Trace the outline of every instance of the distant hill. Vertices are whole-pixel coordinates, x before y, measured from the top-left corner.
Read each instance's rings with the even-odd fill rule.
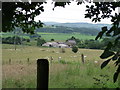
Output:
[[[79,28],[75,27],[71,27],[59,26],[49,26],[45,27],[36,29],[36,32],[40,32],[51,33],[64,33],[68,34],[73,33],[79,33],[87,35],[97,35],[99,31],[98,30],[94,28],[90,28],[80,27]]]
[[[61,24],[58,22],[43,22],[44,24],[48,26],[49,25]]]
[[[82,22],[78,23],[65,23],[51,22],[43,22],[47,25],[51,25],[58,26],[70,27],[83,28],[93,28],[99,30],[101,30],[101,27],[106,26],[109,28],[112,26],[109,24],[98,24],[86,23]]]

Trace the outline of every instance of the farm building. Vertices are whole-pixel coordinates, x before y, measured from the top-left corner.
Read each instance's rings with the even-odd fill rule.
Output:
[[[59,44],[59,48],[69,48],[69,46],[65,44]]]
[[[45,43],[41,46],[53,47],[58,47],[58,43],[56,42],[47,42]]]
[[[69,46],[63,43],[55,42],[47,42],[42,45],[43,46],[50,47],[54,47],[65,48],[69,48]]]
[[[70,46],[71,47],[75,45],[76,45],[76,41],[74,40],[68,40],[67,42],[66,40],[66,45]]]

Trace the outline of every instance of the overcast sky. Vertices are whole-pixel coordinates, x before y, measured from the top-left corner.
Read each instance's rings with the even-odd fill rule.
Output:
[[[84,17],[85,12],[86,14],[85,9],[86,11],[86,6],[85,4],[77,5],[76,2],[72,2],[70,5],[66,5],[65,8],[61,7],[56,7],[53,12],[53,10],[52,10],[54,6],[53,3],[52,5],[50,0],[49,2],[46,2],[48,3],[44,5],[44,12],[43,12],[38,16],[35,18],[36,21],[41,20],[43,22],[54,22],[67,23],[65,22],[70,23],[77,22],[81,22],[94,23],[90,21],[92,20],[91,19],[85,18]],[[100,22],[101,23],[111,24],[110,19],[105,19]]]

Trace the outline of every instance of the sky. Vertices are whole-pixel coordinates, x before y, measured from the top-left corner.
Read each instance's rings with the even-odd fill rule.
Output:
[[[72,2],[70,5],[66,5],[65,8],[61,7],[55,7],[54,11],[53,12],[54,4],[51,4],[51,1],[48,1],[47,4],[44,4],[44,12],[43,12],[38,16],[35,18],[35,21],[41,20],[43,22],[55,22],[66,23],[70,23],[81,22],[94,23],[90,20],[92,19],[86,18],[83,17],[86,15],[83,15],[87,12],[85,12],[86,8],[86,5],[85,4],[77,5],[77,4],[76,2]],[[103,20],[100,22],[98,23],[111,24],[110,19],[101,19]]]

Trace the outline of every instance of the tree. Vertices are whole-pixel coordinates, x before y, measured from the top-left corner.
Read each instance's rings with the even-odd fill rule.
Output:
[[[33,34],[36,27],[42,27],[43,23],[41,21],[37,22],[34,21],[34,17],[35,17],[40,14],[40,13],[44,11],[42,4],[46,2],[30,2],[32,3],[28,2],[2,2],[2,31],[4,32],[13,30],[16,27],[20,27],[24,33],[29,33]]]
[[[53,39],[51,39],[51,41],[56,41]]]
[[[115,73],[114,74],[113,78],[114,82],[116,82],[119,74],[120,72],[120,50],[118,49],[115,53],[114,50],[115,46],[117,48],[119,48],[120,33],[120,13],[115,13],[115,15],[110,14],[118,7],[120,7],[120,1],[118,2],[95,2],[95,5],[88,6],[88,5],[86,6],[87,10],[86,9],[87,13],[86,15],[85,13],[85,18],[89,18],[93,20],[92,21],[96,22],[100,22],[101,20],[102,19],[107,18],[111,18],[112,26],[109,30],[106,26],[102,27],[102,31],[98,33],[97,37],[94,39],[96,40],[100,38],[101,39],[104,34],[108,37],[113,38],[114,36],[115,40],[112,42],[111,40],[107,45],[107,46],[104,51],[100,57],[102,59],[108,59],[101,64],[101,69],[103,69],[111,60],[115,62],[116,63],[114,63],[116,67],[117,65],[117,69]]]
[[[104,34],[109,37],[115,37],[115,38],[114,42],[109,42],[106,48],[103,53],[100,57],[103,59],[105,59],[110,58],[106,61],[102,63],[101,68],[103,68],[112,60],[114,61],[116,66],[118,67],[114,75],[114,81],[115,83],[120,72],[120,54],[119,56],[120,51],[119,50],[116,52],[113,51],[112,48],[117,47],[119,48],[120,32],[120,13],[115,13],[115,15],[110,14],[118,7],[120,7],[120,1],[118,2],[94,2],[94,5],[88,6],[87,4],[86,9],[87,13],[85,14],[85,18],[89,18],[92,19],[93,22],[100,22],[101,20],[102,19],[107,18],[111,18],[112,26],[108,31],[108,28],[106,26],[102,27],[102,31],[97,35],[96,40],[100,38],[101,39]],[[15,26],[17,27],[21,27],[24,32],[33,34],[36,27],[42,27],[43,23],[42,24],[40,20],[39,23],[38,23],[34,21],[34,17],[38,15],[42,12],[44,11],[44,9],[42,5],[45,2],[15,2],[17,3],[13,2],[6,3],[8,2],[3,2],[2,5],[2,25],[2,31],[4,31],[4,32],[12,30]],[[66,4],[70,4],[70,2],[69,0],[66,2],[56,2],[56,0],[53,0],[54,4],[54,6],[53,10],[58,6],[65,7]],[[84,0],[80,2],[78,0],[77,5],[84,3]],[[112,56],[112,58],[109,57]],[[24,11],[26,12],[21,12]],[[39,8],[36,8],[37,7]],[[10,8],[12,9],[9,9]]]
[[[37,40],[37,46],[42,46],[42,44],[43,44],[47,41],[43,40],[45,39],[39,38]]]
[[[78,47],[74,46],[73,45],[72,50],[74,53],[77,53],[78,49]]]

